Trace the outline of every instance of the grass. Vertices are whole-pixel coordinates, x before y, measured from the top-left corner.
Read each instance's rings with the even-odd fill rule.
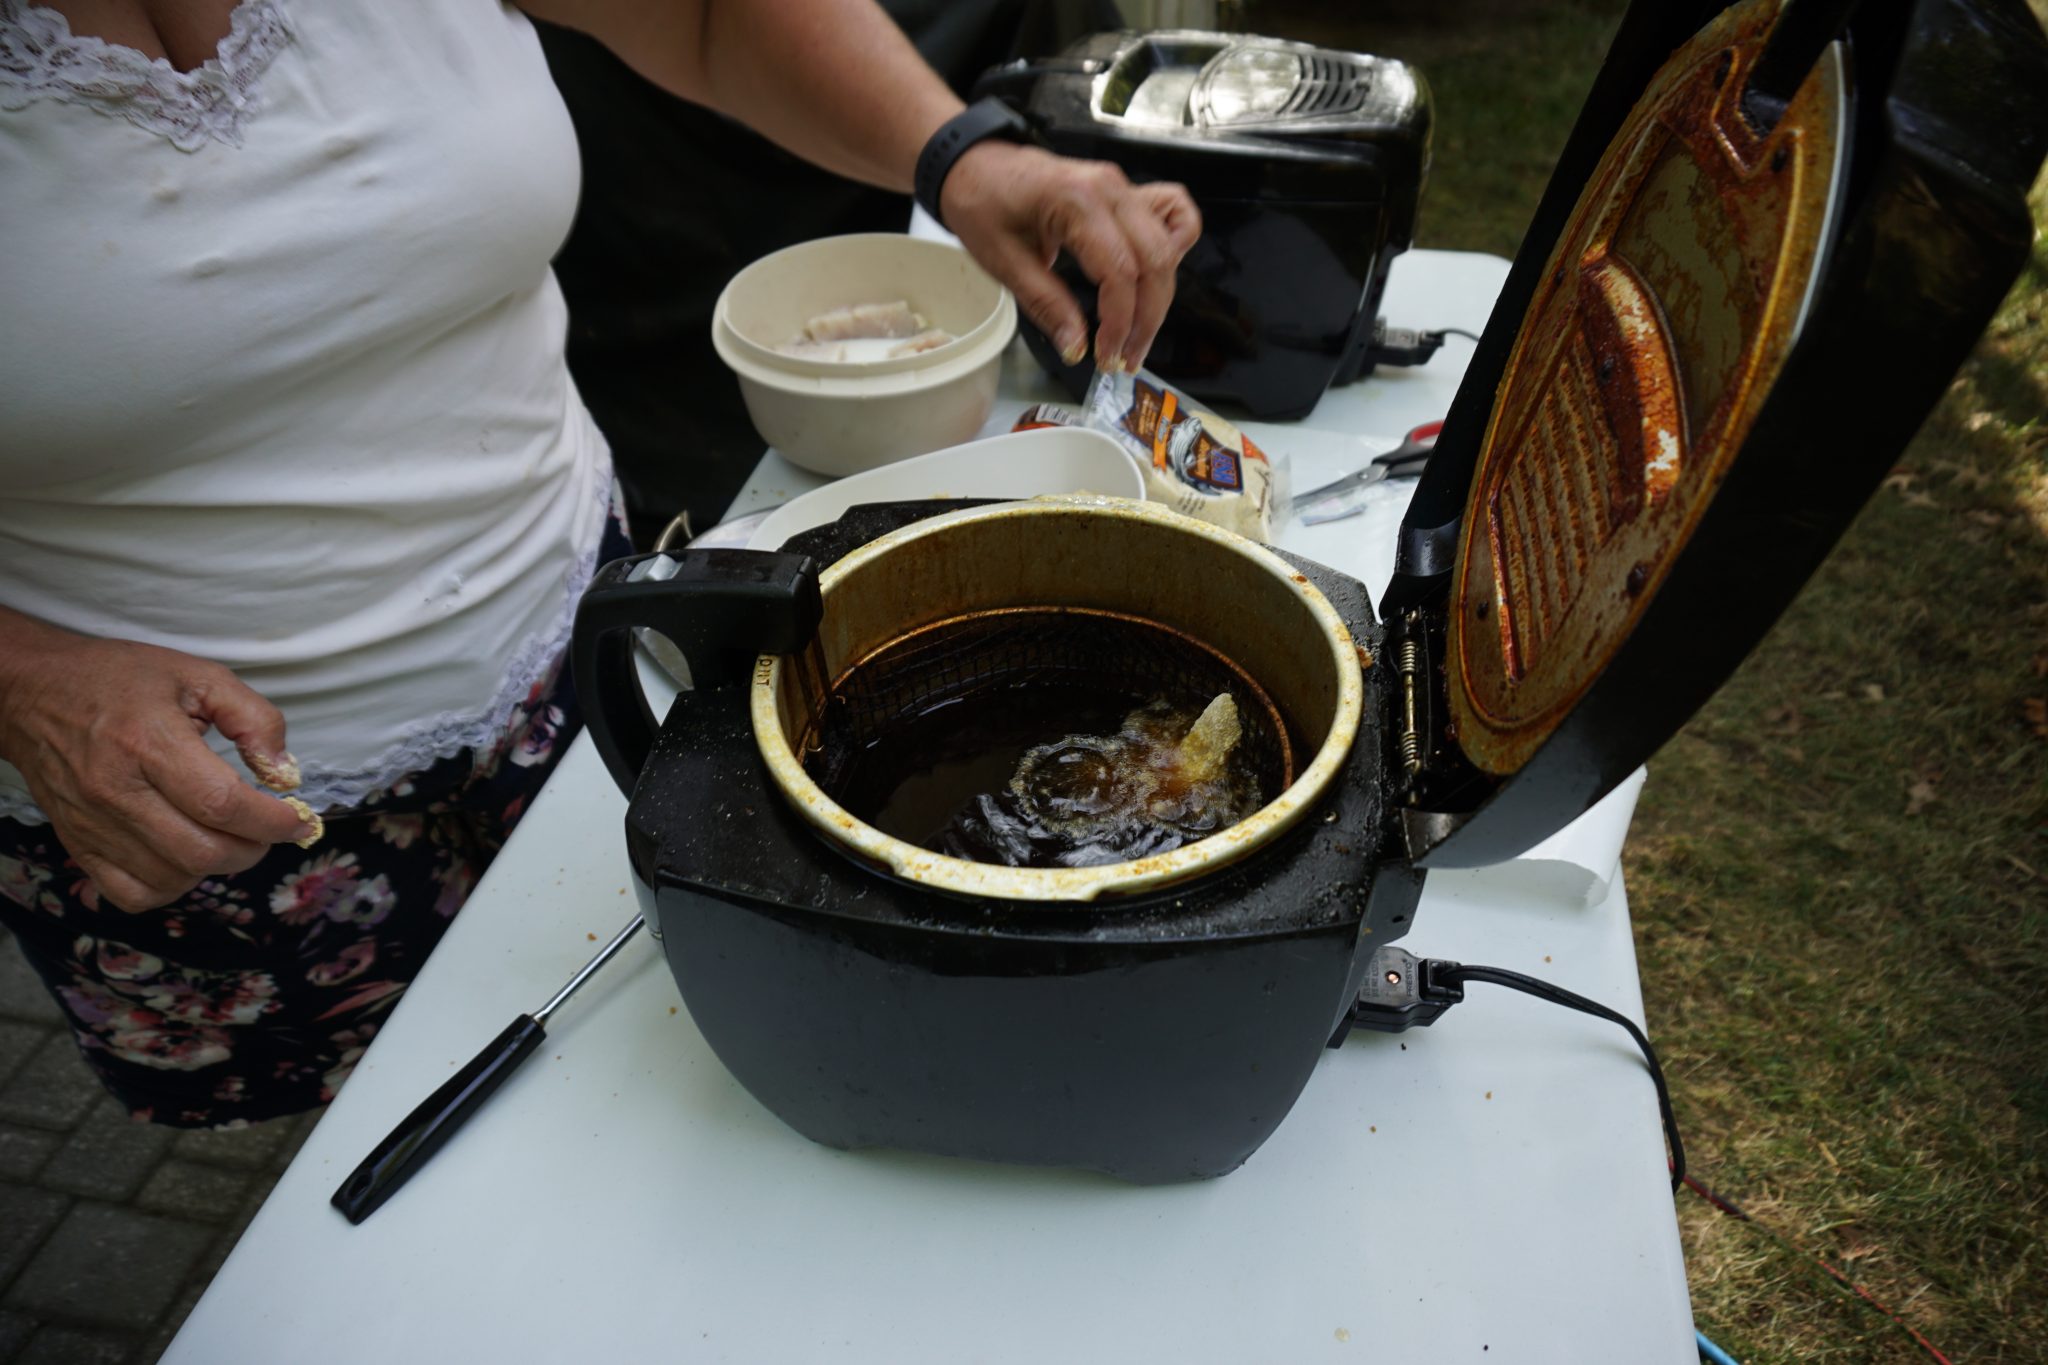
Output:
[[[1905,1332],[1825,1275],[1822,1256],[1959,1362],[2048,1361],[2048,692],[2048,241],[2038,238],[2033,261],[1948,395],[1825,566],[1733,680],[1654,761],[1625,857],[1645,993],[1697,1175],[1750,1210],[1753,1224],[1727,1217],[1688,1193],[1678,1205],[1698,1324],[1745,1363],[1931,1360]],[[1330,19],[1328,7],[1250,3],[1243,26],[1361,47],[1416,61],[1434,85],[1441,117],[1419,244],[1512,253],[1622,7],[1592,0],[1446,0],[1410,15],[1390,0],[1374,23]],[[2048,178],[2032,195],[2037,223],[2048,223]]]
[[[2048,745],[2040,709],[2048,689],[2048,245],[2036,257],[1949,394],[1825,567],[1743,669],[1655,762],[1626,858],[1646,983],[1706,1180],[1757,1204],[1797,1245],[1828,1256],[1961,1361],[2048,1359],[2048,1199]],[[1694,1202],[1683,1217],[1699,1317],[1737,1356],[1824,1362],[1916,1358],[1911,1342],[1812,1275],[1805,1258]],[[2048,180],[2032,196],[2038,221],[2048,220]]]

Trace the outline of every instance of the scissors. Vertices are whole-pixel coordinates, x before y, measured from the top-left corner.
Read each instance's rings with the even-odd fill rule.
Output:
[[[1367,465],[1330,483],[1294,496],[1289,507],[1307,526],[1346,518],[1362,511],[1366,503],[1363,492],[1384,479],[1420,476],[1432,453],[1443,424],[1440,419],[1413,427],[1398,447],[1376,457]]]

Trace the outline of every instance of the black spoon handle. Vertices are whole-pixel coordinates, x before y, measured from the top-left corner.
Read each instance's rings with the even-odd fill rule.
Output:
[[[531,1015],[521,1014],[495,1040],[425,1100],[371,1152],[329,1200],[352,1224],[361,1224],[418,1171],[546,1037],[543,1025]]]

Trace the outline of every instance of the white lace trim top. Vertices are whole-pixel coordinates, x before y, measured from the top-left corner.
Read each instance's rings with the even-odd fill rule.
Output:
[[[575,139],[528,22],[509,7],[477,0],[324,0],[319,5],[243,0],[217,58],[190,72],[71,31],[53,10],[0,0],[0,450],[0,603],[83,633],[154,643],[224,663],[283,709],[310,801],[341,808],[436,759],[489,745],[564,649],[575,602],[593,569],[611,487],[608,454],[563,367],[566,314],[548,264],[568,229],[579,183]],[[0,816],[40,819],[18,774],[0,763]]]
[[[211,138],[239,147],[242,120],[253,104],[257,82],[272,58],[289,40],[289,30],[272,0],[244,0],[231,15],[231,29],[214,57],[189,73],[178,72],[169,62],[92,36],[73,36],[65,17],[53,10],[15,0],[0,0],[0,108],[20,108],[34,100],[48,98],[75,102],[130,121],[190,152]]]

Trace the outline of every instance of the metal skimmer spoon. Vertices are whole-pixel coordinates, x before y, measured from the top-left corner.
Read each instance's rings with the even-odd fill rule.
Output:
[[[496,1039],[417,1107],[364,1160],[331,1196],[330,1203],[354,1224],[360,1224],[415,1174],[545,1039],[544,1022],[643,927],[644,916],[637,916],[537,1011],[518,1016]]]

